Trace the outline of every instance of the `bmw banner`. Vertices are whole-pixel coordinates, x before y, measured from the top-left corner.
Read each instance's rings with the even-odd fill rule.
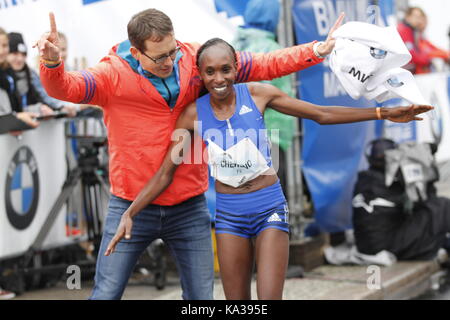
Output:
[[[24,131],[20,140],[8,134],[0,134],[0,260],[20,256],[30,248],[48,215],[52,206],[60,193],[66,177],[67,168],[65,158],[65,141],[63,121],[48,121],[40,123],[39,129]],[[46,236],[44,246],[54,246],[67,244],[73,241],[66,236],[66,220],[65,208],[63,208],[51,230]]]

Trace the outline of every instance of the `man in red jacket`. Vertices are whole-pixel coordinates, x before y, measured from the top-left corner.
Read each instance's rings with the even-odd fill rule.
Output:
[[[206,163],[181,164],[174,175],[171,185],[150,205],[133,218],[133,231],[119,243],[114,254],[104,257],[106,248],[116,231],[123,214],[147,182],[159,168],[170,143],[177,118],[186,106],[198,98],[203,87],[196,65],[196,53],[200,45],[180,42],[176,40],[170,18],[157,9],[149,9],[134,15],[128,24],[128,40],[113,47],[109,54],[94,67],[80,72],[66,72],[60,54],[57,31],[54,16],[50,13],[51,31],[43,35],[37,43],[41,59],[41,80],[49,95],[58,99],[83,104],[92,104],[101,106],[104,112],[104,120],[108,130],[110,165],[111,198],[98,257],[94,288],[91,299],[120,299],[137,260],[143,251],[153,240],[161,237],[171,250],[175,258],[181,281],[184,299],[212,299],[214,274],[210,219],[204,194],[208,186],[208,174]],[[325,42],[315,42],[285,49],[266,54],[238,53],[238,78],[240,82],[266,80],[285,75],[319,63],[334,47],[334,40],[330,35]],[[343,19],[342,14],[329,34],[338,27]]]

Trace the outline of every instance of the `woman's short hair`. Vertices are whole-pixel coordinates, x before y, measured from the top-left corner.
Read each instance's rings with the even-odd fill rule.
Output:
[[[234,62],[237,62],[237,59],[235,50],[233,46],[224,40],[219,38],[212,38],[206,42],[201,46],[197,52],[196,61],[197,67],[199,67],[200,59],[204,51],[210,47],[217,45],[224,45],[229,48],[231,54],[234,60]]]

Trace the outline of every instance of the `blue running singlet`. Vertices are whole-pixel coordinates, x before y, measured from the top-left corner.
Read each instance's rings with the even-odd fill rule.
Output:
[[[259,176],[271,167],[270,142],[264,122],[264,118],[254,102],[246,84],[235,84],[236,104],[234,113],[229,119],[223,120],[217,119],[210,103],[210,93],[197,100],[198,132],[205,142],[208,150],[208,160],[211,175],[217,180],[230,186],[237,187]],[[262,231],[268,228],[275,228],[289,233],[288,214],[288,207],[278,180],[275,184],[254,192],[243,194],[225,194],[217,193],[216,204],[216,233],[227,233],[249,238],[257,235]]]

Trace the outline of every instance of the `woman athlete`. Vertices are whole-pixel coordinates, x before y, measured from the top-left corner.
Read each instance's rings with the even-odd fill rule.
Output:
[[[257,268],[257,294],[259,299],[282,299],[284,281],[288,263],[289,239],[288,208],[276,172],[272,166],[269,143],[263,119],[264,110],[268,107],[289,115],[313,120],[321,124],[338,124],[380,119],[386,119],[396,122],[408,122],[412,120],[422,120],[416,115],[431,110],[432,106],[414,105],[406,107],[382,108],[356,108],[332,106],[320,106],[292,98],[272,85],[259,83],[234,84],[237,74],[237,63],[234,48],[222,39],[214,38],[205,43],[197,52],[197,65],[204,84],[209,93],[188,106],[177,120],[177,137],[169,149],[161,167],[150,180],[123,216],[117,230],[104,255],[112,254],[116,245],[123,237],[130,239],[134,217],[170,185],[175,170],[191,146],[193,132],[202,138],[207,147],[210,172],[215,179],[216,199],[216,224],[217,250],[224,291],[227,299],[251,299],[251,279],[255,259]],[[189,152],[190,160],[196,156]]]

